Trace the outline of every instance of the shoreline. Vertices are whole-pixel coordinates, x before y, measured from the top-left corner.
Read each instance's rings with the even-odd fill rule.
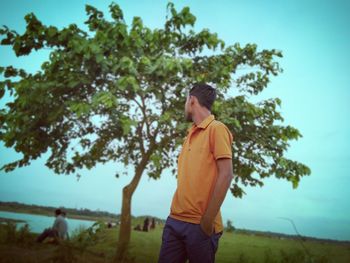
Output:
[[[55,216],[50,214],[44,213],[38,213],[27,211],[22,211],[7,209],[6,210],[1,208],[0,207],[0,212],[6,212],[22,214],[36,215],[41,216],[53,217]],[[101,219],[96,218],[92,217],[75,215],[70,214],[69,217],[69,219],[76,219],[88,221],[101,221]],[[27,221],[23,220],[17,219],[12,219],[8,218],[0,217],[0,221],[2,219],[7,219],[16,221],[20,221],[17,223],[23,223]],[[23,222],[20,222],[21,221]]]
[[[13,209],[9,208],[0,207],[0,212],[8,212],[24,214],[38,215],[43,216],[54,217],[54,214],[52,213],[53,214],[46,212],[28,211],[24,209],[22,210]],[[116,219],[108,218],[102,218],[90,216],[87,216],[72,214],[71,213],[68,215],[70,219],[74,219],[90,221],[106,221],[110,220],[111,221]],[[7,219],[5,218],[1,218],[0,216],[0,219]],[[17,220],[20,221],[22,220]]]
[[[15,219],[0,217],[0,224],[5,223],[16,223],[14,224],[21,223],[28,223],[26,222],[28,221],[19,219]]]

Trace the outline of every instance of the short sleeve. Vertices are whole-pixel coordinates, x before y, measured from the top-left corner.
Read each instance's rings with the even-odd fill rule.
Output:
[[[210,142],[211,152],[212,152],[215,159],[216,160],[223,158],[227,158],[232,159],[232,147],[233,137],[231,133],[227,127],[223,124],[221,123],[213,126],[211,131]]]

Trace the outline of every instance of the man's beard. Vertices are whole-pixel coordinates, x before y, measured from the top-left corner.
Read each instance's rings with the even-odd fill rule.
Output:
[[[185,118],[187,122],[192,122],[193,121],[192,118],[192,114],[188,112],[185,112]]]

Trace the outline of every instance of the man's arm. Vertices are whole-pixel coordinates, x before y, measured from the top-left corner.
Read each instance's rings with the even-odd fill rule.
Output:
[[[216,215],[217,215],[224,200],[227,192],[230,186],[233,177],[232,160],[228,158],[223,158],[216,161],[218,169],[218,176],[216,181],[214,190],[211,198],[209,201],[207,209],[203,216],[201,220],[200,225],[203,231],[209,236],[213,233],[213,225]]]

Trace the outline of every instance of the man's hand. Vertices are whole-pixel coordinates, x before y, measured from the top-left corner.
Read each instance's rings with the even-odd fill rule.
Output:
[[[214,231],[214,229],[213,222],[210,220],[204,217],[202,217],[200,224],[200,226],[202,230],[206,235],[211,236]]]
[[[213,224],[216,217],[220,209],[222,203],[228,190],[233,177],[232,172],[232,160],[227,158],[217,160],[218,174],[213,193],[209,202],[206,210],[201,220],[200,225],[204,233],[205,233],[210,237],[213,232]]]

